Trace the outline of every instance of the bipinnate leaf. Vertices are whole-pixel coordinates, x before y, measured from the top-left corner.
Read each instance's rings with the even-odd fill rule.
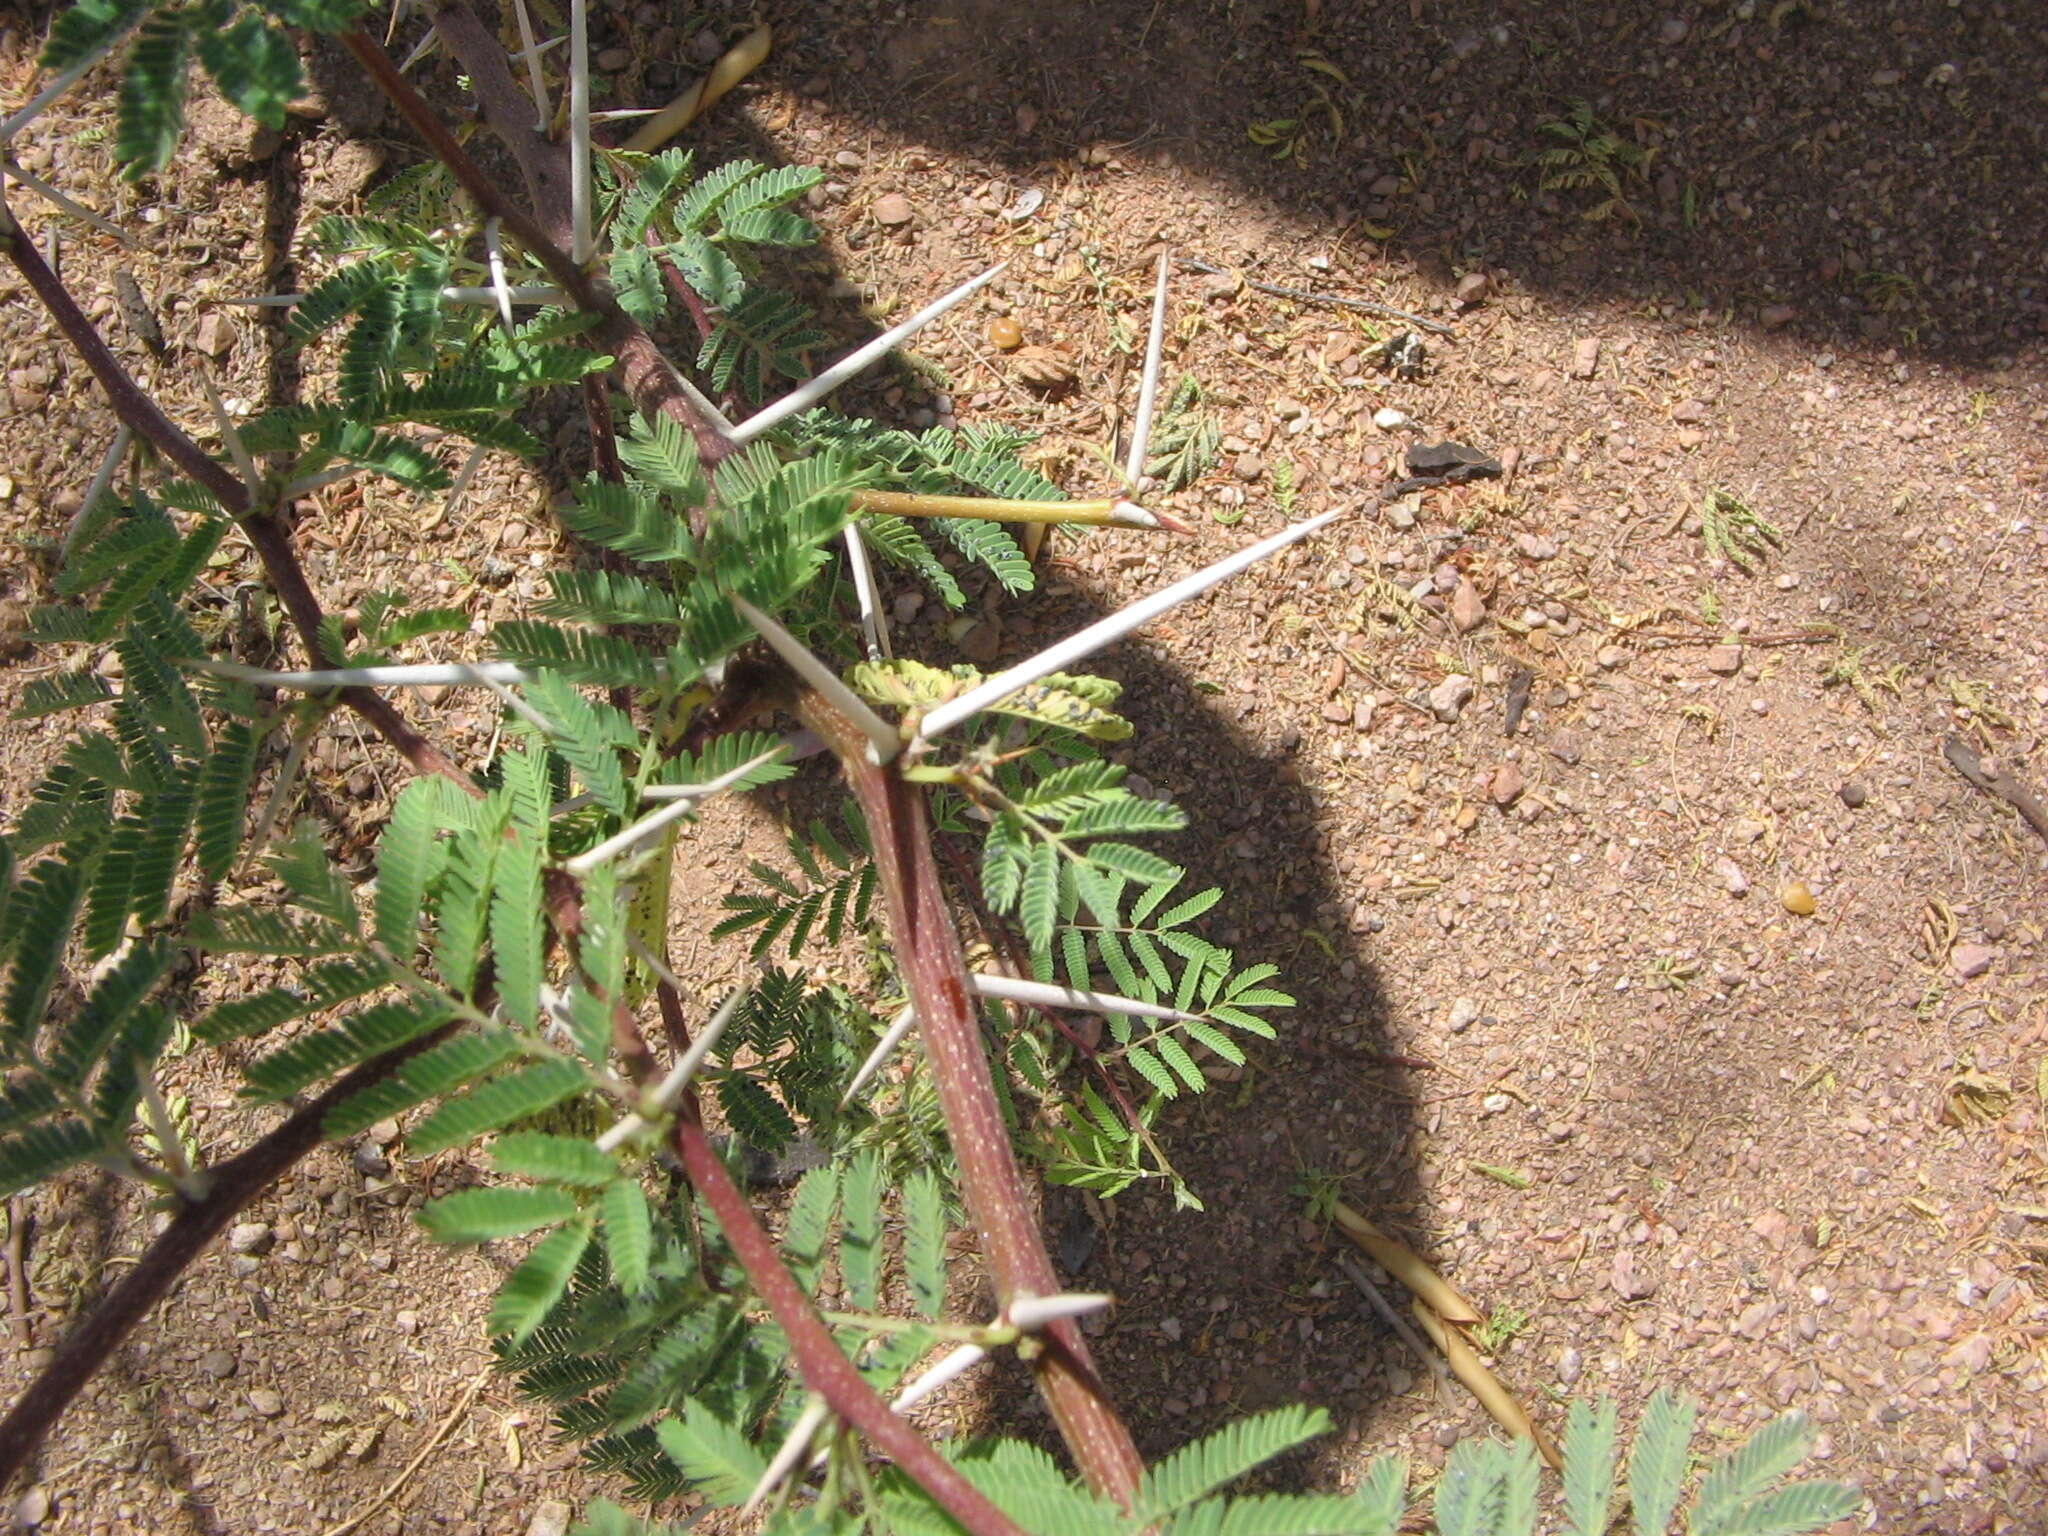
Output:
[[[408,964],[418,944],[419,915],[425,892],[436,868],[435,847],[434,795],[423,780],[415,780],[401,792],[379,844],[377,886],[374,908],[374,933],[377,943],[399,964]]]
[[[1628,1484],[1635,1536],[1666,1536],[1680,1493],[1688,1462],[1688,1448],[1697,1414],[1696,1404],[1662,1387],[1652,1397],[1641,1418],[1629,1459]]]
[[[1574,1400],[1568,1412],[1562,1449],[1564,1464],[1562,1476],[1566,1536],[1604,1536],[1609,1523],[1616,1471],[1617,1408],[1611,1399],[1603,1399],[1596,1405]]]
[[[541,1240],[504,1281],[490,1309],[486,1325],[493,1336],[508,1338],[513,1344],[524,1343],[561,1298],[592,1235],[589,1218],[566,1222]]]
[[[572,1061],[541,1061],[487,1082],[445,1102],[408,1135],[408,1149],[416,1155],[424,1156],[467,1142],[484,1133],[535,1115],[583,1089],[590,1082],[584,1069]]]
[[[882,1251],[882,1169],[879,1155],[869,1148],[856,1155],[844,1171],[842,1193],[842,1223],[839,1239],[840,1272],[850,1303],[858,1310],[873,1310],[879,1298]]]
[[[943,1195],[936,1177],[929,1170],[919,1170],[906,1180],[900,1197],[903,1217],[903,1261],[906,1278],[919,1311],[927,1318],[938,1319],[944,1308],[947,1281],[945,1251],[946,1227]]]
[[[721,1504],[740,1504],[750,1495],[766,1468],[766,1462],[747,1437],[695,1399],[687,1401],[682,1416],[663,1420],[655,1429],[662,1449],[680,1470],[710,1498]]]
[[[566,1191],[543,1188],[482,1188],[459,1191],[432,1201],[421,1210],[417,1220],[435,1241],[446,1243],[477,1243],[524,1234],[537,1228],[568,1220],[578,1211],[575,1197]]]
[[[491,1145],[490,1154],[494,1166],[502,1173],[522,1176],[539,1182],[600,1189],[617,1177],[618,1169],[615,1157],[582,1138],[532,1131],[502,1134]]]
[[[604,1225],[606,1249],[613,1278],[621,1290],[633,1296],[647,1289],[652,1245],[652,1226],[647,1200],[636,1178],[618,1178],[605,1187],[600,1197],[600,1209]]]
[[[1144,1520],[1160,1519],[1220,1489],[1255,1467],[1329,1430],[1329,1417],[1323,1410],[1291,1405],[1259,1414],[1229,1425],[1169,1455],[1145,1473],[1134,1504],[1134,1513]]]
[[[426,1034],[452,1017],[450,1010],[438,1001],[404,997],[371,1006],[342,1020],[339,1025],[303,1036],[243,1069],[250,1089],[257,1097],[272,1100],[285,1098],[335,1073],[396,1048]]]
[[[1846,1483],[1813,1480],[1789,1484],[1740,1505],[1725,1522],[1713,1528],[1715,1536],[1807,1536],[1860,1511],[1865,1502],[1862,1492]],[[1694,1526],[1700,1536],[1707,1536],[1707,1527]]]

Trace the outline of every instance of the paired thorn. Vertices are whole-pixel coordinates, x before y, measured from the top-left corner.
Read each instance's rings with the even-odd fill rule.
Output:
[[[252,506],[261,506],[260,477],[253,459],[237,431],[213,380],[211,369],[202,362],[196,372],[228,452],[236,466]]]
[[[779,622],[735,593],[730,598],[739,612],[800,677],[841,711],[869,740],[869,759],[878,766],[892,761],[904,747],[900,733],[854,693],[836,673],[832,671]]]
[[[107,492],[114,476],[132,441],[132,430],[124,424],[117,427],[112,441],[88,486],[78,511],[71,517],[60,548],[61,561],[68,565],[74,545],[99,498]]]
[[[1163,350],[1170,253],[1163,250],[1159,257],[1153,308],[1137,409],[1126,464],[1126,481],[1133,491],[1137,490],[1146,465],[1155,408],[1158,378]]]
[[[841,1097],[840,1108],[850,1105],[861,1090],[873,1077],[899,1045],[916,1022],[914,1006],[906,1003],[899,1011],[889,1027],[857,1071]]]
[[[783,755],[787,749],[785,742],[777,745],[703,784],[669,787],[668,803],[566,863],[566,871],[580,878],[605,862],[633,848],[670,824],[693,812],[701,801],[732,786]]]
[[[131,249],[137,246],[135,239],[123,229],[75,201],[21,166],[13,158],[5,156],[5,140],[0,138],[0,171],[58,208]]]
[[[1051,673],[1056,672],[1117,641],[1161,615],[1323,527],[1342,514],[1338,510],[1293,525],[1132,604],[953,699],[934,707],[923,716],[918,731],[920,740],[930,740]]]
[[[652,1123],[653,1119],[667,1114],[680,1101],[703,1062],[731,1022],[751,988],[743,984],[729,995],[695,1038],[689,1048],[647,1098],[641,1109],[626,1115],[598,1138],[595,1144],[600,1151],[611,1152]],[[643,948],[642,957],[649,958]]]
[[[535,109],[535,133],[546,133],[549,115],[548,96],[539,62],[539,54],[526,0],[514,0],[514,9],[522,45],[522,53],[529,75],[529,90]]]
[[[906,341],[918,331],[973,294],[1004,270],[1008,263],[1002,263],[963,284],[863,346],[795,390],[732,428],[734,443],[743,444],[806,409]]]
[[[769,1498],[804,1458],[816,1434],[830,1416],[830,1409],[824,1398],[814,1393],[810,1395],[794,1426],[771,1460],[742,1508],[742,1516],[750,1514]]]
[[[257,686],[316,693],[355,687],[420,687],[460,685],[518,684],[530,681],[530,673],[513,663],[452,663],[316,669],[297,671],[274,671],[202,658],[185,663],[195,670]]]
[[[1193,528],[1174,514],[1148,510],[1125,497],[1065,502],[871,490],[853,492],[853,508],[859,513],[882,516],[964,518],[1033,524],[1081,524],[1193,533]]]
[[[970,973],[967,979],[970,989],[980,997],[1038,1005],[1183,1022],[1203,1017],[1164,1005],[1125,997],[1000,975]],[[913,1007],[906,1003],[855,1074],[840,1101],[842,1108],[851,1103],[897,1048],[916,1021]]]
[[[870,662],[892,657],[890,641],[871,562],[857,522],[849,522],[844,531],[849,566],[859,606],[865,650]]]
[[[1002,1321],[1023,1333],[1036,1333],[1053,1322],[1101,1311],[1111,1305],[1113,1297],[1100,1293],[1064,1293],[1043,1297],[1021,1296],[1013,1299],[1004,1311]]]
[[[902,1413],[963,1374],[988,1355],[987,1347],[977,1344],[961,1344],[917,1377],[890,1404],[894,1412]]]
[[[969,974],[969,986],[979,996],[1001,1000],[1103,1013],[1155,1018],[1181,1022],[1201,1019],[1202,1015],[1182,1011],[1169,1006],[1120,996],[995,974]]]
[[[0,154],[4,154],[14,138],[118,46],[149,12],[137,6],[129,11],[112,33],[82,59],[60,73],[39,93],[0,124]]]

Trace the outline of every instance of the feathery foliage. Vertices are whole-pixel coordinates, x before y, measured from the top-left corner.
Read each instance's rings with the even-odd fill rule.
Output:
[[[820,232],[795,209],[819,171],[610,150],[598,157],[597,257],[618,307],[579,314],[504,218],[476,228],[447,165],[412,167],[316,230],[285,325],[318,385],[237,425],[248,534],[317,488],[380,476],[414,499],[454,492],[486,454],[541,457],[529,426],[553,394],[589,392],[594,438],[615,440],[618,462],[576,484],[559,521],[588,557],[550,573],[544,598],[488,626],[486,649],[518,666],[491,756],[365,807],[371,846],[297,803],[306,748],[347,694],[299,695],[249,664],[281,648],[227,511],[198,483],[125,462],[89,508],[30,634],[57,662],[23,691],[20,715],[61,720],[69,732],[0,845],[0,1195],[92,1163],[178,1206],[202,1197],[213,1173],[179,1125],[178,1055],[217,1052],[256,1102],[334,1095],[320,1129],[338,1139],[394,1119],[403,1156],[475,1150],[481,1182],[444,1191],[417,1218],[439,1242],[499,1245],[506,1276],[483,1322],[500,1362],[588,1463],[641,1499],[744,1504],[811,1400],[785,1329],[763,1306],[759,1253],[744,1264],[674,1164],[708,1105],[736,1180],[779,1185],[780,1257],[868,1388],[887,1397],[962,1339],[999,1351],[1020,1342],[1011,1323],[946,1319],[952,1159],[932,1077],[915,1050],[862,1096],[845,1088],[910,989],[884,936],[876,851],[855,805],[789,815],[788,866],[755,860],[710,937],[747,934],[758,971],[689,1085],[657,1086],[706,1019],[668,968],[671,877],[713,878],[692,823],[697,796],[753,793],[792,776],[796,743],[733,726],[732,679],[760,669],[744,598],[827,658],[851,657],[837,551],[862,492],[1057,500],[1010,427],[903,430],[814,409],[721,458],[675,419],[613,408],[592,336],[660,326],[679,287],[704,330],[691,366],[703,391],[757,400],[808,373],[834,340],[769,274]],[[1107,1028],[1090,1050],[1034,1009],[991,1031],[1014,1135],[1050,1178],[1107,1196],[1148,1177],[1199,1203],[1160,1151],[1161,1112],[1274,1033],[1276,967],[1243,961],[1201,931],[1221,891],[1185,892],[1185,869],[1150,843],[1187,825],[1172,804],[1132,793],[1101,747],[1132,735],[1112,681],[1054,673],[893,772],[963,847],[997,941],[1018,943],[1035,979],[1091,994]],[[1289,1407],[1231,1423],[1153,1466],[1128,1511],[1093,1494],[1044,1451],[1015,1438],[940,1448],[962,1475],[1031,1532],[1387,1536],[1402,1517],[1402,1467],[1377,1462],[1350,1497],[1235,1492],[1240,1479],[1328,1428],[1321,1411]],[[117,160],[138,178],[169,163],[195,79],[274,129],[301,92],[302,33],[355,27],[362,0],[76,0],[51,27],[46,69],[114,60]],[[1841,1484],[1782,1481],[1810,1447],[1803,1421],[1786,1418],[1710,1466],[1689,1517],[1695,1536],[1793,1536],[1855,1507]],[[260,539],[318,667],[468,659],[477,614],[391,591],[354,594],[352,619],[307,617],[311,588]],[[956,1529],[924,1488],[835,1431],[815,1485],[803,1461],[768,1512],[768,1530]],[[869,516],[867,545],[960,608],[977,582],[1027,593],[1033,570],[1000,522]],[[1528,1448],[1484,1445],[1454,1455],[1436,1502],[1441,1536],[1530,1536],[1538,1471]],[[1682,1498],[1694,1410],[1663,1393],[1647,1409],[1627,1467],[1637,1530],[1664,1531]],[[1565,1505],[1576,1536],[1603,1530],[1613,1493],[1615,1416],[1610,1405],[1567,1421]],[[983,679],[904,658],[852,667],[855,692],[908,721]],[[1213,429],[1189,380],[1170,405],[1152,472],[1184,484],[1213,457]],[[660,1530],[600,1501],[584,1529],[605,1536]],[[1568,149],[1640,170],[1574,118]],[[1754,521],[1726,547],[1759,555],[1774,532]],[[665,1032],[645,1044],[657,987]]]

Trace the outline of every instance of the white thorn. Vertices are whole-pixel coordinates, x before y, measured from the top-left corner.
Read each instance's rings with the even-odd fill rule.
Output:
[[[786,749],[784,742],[777,745],[704,784],[674,787],[672,799],[660,809],[646,816],[584,853],[568,861],[564,867],[572,874],[580,877],[604,862],[632,848],[669,824],[692,812],[702,799],[730,787],[761,767],[780,757]]]
[[[535,132],[542,134],[547,133],[549,112],[548,98],[539,62],[539,51],[537,47],[526,0],[513,0],[522,44],[522,55],[525,60],[529,74],[529,90],[536,111]]]
[[[560,735],[559,731],[534,707],[516,694],[503,683],[486,677],[482,679],[483,686],[499,698],[502,703],[540,733],[544,739]]]
[[[401,74],[408,73],[434,49],[439,41],[439,34],[430,27],[420,41],[411,51],[398,67]]]
[[[1055,672],[1120,639],[1146,623],[1335,520],[1342,512],[1334,511],[1294,525],[1126,607],[925,714],[918,728],[921,739],[929,740],[1050,673]]]
[[[850,1104],[865,1085],[879,1070],[915,1023],[915,1013],[913,1005],[905,1004],[858,1070],[843,1094],[839,1104],[842,1108]]]
[[[485,220],[484,235],[491,290],[495,296],[502,324],[509,333],[514,327],[510,289],[506,279],[505,268],[499,234],[500,219],[493,217]]]
[[[860,729],[870,742],[869,759],[877,765],[889,763],[901,750],[903,745],[900,733],[862,700],[832,671],[776,620],[735,593],[731,599],[740,613],[799,675],[843,713]]]
[[[567,39],[561,36],[557,36],[539,44],[530,50],[533,57],[537,58],[544,55],[563,44]],[[515,61],[522,61],[526,59],[529,51],[524,49],[519,53],[508,56]]]
[[[443,519],[454,516],[488,450],[482,443],[472,447],[445,496],[441,515]]]
[[[250,498],[251,512],[261,511],[260,480],[254,461],[233,424],[213,380],[211,369],[202,361],[196,372],[228,451],[235,464]],[[290,495],[290,487],[286,487],[286,495]]]
[[[900,1414],[963,1374],[987,1355],[986,1347],[974,1344],[962,1344],[951,1351],[910,1383],[892,1402],[891,1409]]]
[[[572,259],[579,268],[588,263],[593,255],[592,220],[592,155],[587,0],[571,0],[570,15],[569,106],[571,146],[571,189]]]
[[[1162,250],[1159,260],[1152,316],[1138,403],[1126,465],[1126,479],[1132,490],[1136,491],[1145,467],[1156,400],[1157,383],[1163,348],[1170,253]]]
[[[1109,519],[1113,525],[1156,530],[1163,525],[1155,514],[1138,504],[1127,499],[1119,499],[1112,505]]]
[[[137,242],[126,231],[85,207],[26,170],[13,160],[0,153],[0,167],[9,176],[54,205],[130,249],[136,248]],[[4,141],[0,141],[0,150],[4,150]]]
[[[641,109],[611,109],[594,111],[591,115],[592,123],[600,123],[618,121],[637,120],[659,115],[665,109],[655,108],[643,108]]]
[[[770,1496],[807,1453],[811,1441],[831,1413],[824,1399],[813,1394],[810,1398],[790,1433],[766,1468],[742,1509],[742,1516],[749,1514]]]
[[[663,355],[661,361],[672,381],[697,412],[710,422],[719,435],[730,442],[735,441],[735,426],[718,405],[708,397],[678,368]]]
[[[657,1115],[667,1113],[680,1100],[705,1058],[727,1028],[750,989],[743,986],[731,993],[693,1041],[690,1047],[653,1092],[648,1106]],[[625,1116],[600,1136],[594,1143],[600,1151],[611,1152],[651,1122],[637,1111]]]
[[[528,682],[530,674],[513,663],[459,663],[398,665],[294,671],[272,671],[202,658],[185,663],[195,670],[248,683],[254,686],[320,692],[349,687],[413,687],[466,685],[483,686],[490,682],[513,684]]]
[[[352,464],[331,467],[288,483],[280,492],[280,501],[288,502],[331,484],[340,482],[362,472],[361,466]]]
[[[864,643],[870,661],[891,657],[889,637],[870,560],[857,522],[849,522],[844,531],[849,565],[860,609]]]
[[[548,284],[500,284],[496,279],[503,274],[495,263],[493,269],[494,282],[487,285],[452,285],[441,289],[441,296],[445,302],[461,304],[484,304],[557,305],[568,301],[564,290]]]
[[[99,498],[106,493],[132,439],[132,433],[125,424],[117,427],[114,437],[85,493],[82,503],[70,521],[60,548],[60,563],[68,563],[74,543]]]
[[[1004,1313],[1004,1321],[1024,1332],[1037,1332],[1052,1322],[1103,1310],[1111,1304],[1112,1298],[1106,1294],[1065,1293],[1046,1297],[1023,1296],[1014,1299]]]
[[[971,989],[985,997],[1041,1005],[1180,1021],[1199,1020],[1202,1016],[1181,1011],[1168,1006],[1115,995],[1081,990],[1065,986],[997,975],[970,974],[968,978]]]
[[[743,444],[790,417],[804,410],[901,344],[916,332],[974,293],[1006,268],[1005,262],[966,282],[860,348],[803,385],[733,428],[732,433],[735,443]]]

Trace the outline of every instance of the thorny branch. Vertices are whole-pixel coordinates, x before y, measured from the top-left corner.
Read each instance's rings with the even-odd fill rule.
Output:
[[[0,1486],[4,1486],[27,1464],[55,1422],[136,1325],[161,1300],[176,1279],[237,1214],[323,1139],[324,1120],[333,1107],[385,1078],[416,1053],[435,1044],[459,1026],[453,1023],[355,1069],[242,1152],[207,1170],[211,1184],[205,1197],[185,1204],[121,1280],[59,1346],[53,1359],[39,1374],[0,1423]]]
[[[0,204],[0,246],[105,391],[120,421],[144,438],[233,515],[256,550],[272,586],[300,634],[314,668],[329,664],[318,639],[323,615],[284,529],[270,510],[256,506],[246,485],[167,417],[155,401],[136,382],[10,214]],[[367,688],[347,688],[337,696],[422,773],[444,775],[474,794],[480,793],[467,774],[407,722],[387,699]]]
[[[912,1003],[934,1083],[945,1114],[969,1212],[981,1236],[1003,1307],[1022,1297],[1054,1295],[1060,1288],[998,1102],[967,983],[964,959],[938,874],[925,801],[894,765],[876,766],[867,759],[867,738],[821,696],[806,690],[798,699],[799,717],[836,751],[869,826],[897,962]],[[1144,1470],[1128,1428],[1110,1402],[1076,1322],[1068,1318],[1045,1329],[1045,1348],[1032,1362],[1039,1386],[1084,1476],[1097,1491],[1129,1504]]]
[[[753,1286],[782,1326],[806,1387],[818,1393],[839,1418],[862,1432],[874,1446],[890,1456],[974,1536],[1023,1536],[1021,1529],[1000,1512],[869,1386],[839,1346],[811,1300],[782,1261],[781,1254],[707,1138],[693,1091],[678,1106],[672,1132],[673,1146],[694,1189],[716,1219]],[[680,1000],[666,979],[658,983],[659,1000],[669,1036],[677,1040],[688,1038]]]
[[[1002,1118],[965,982],[964,963],[940,886],[923,799],[894,771],[867,763],[863,739],[821,699],[805,696],[806,721],[836,745],[875,834],[890,923],[946,1113],[968,1203],[991,1259],[1002,1301],[1057,1294],[1059,1287]],[[600,317],[590,338],[617,358],[622,382],[641,410],[668,414],[690,430],[708,467],[728,452],[725,437],[695,407],[645,329],[621,310],[604,281],[581,269],[564,250],[568,177],[563,149],[536,135],[501,48],[464,4],[444,6],[435,23],[471,78],[492,128],[512,146],[540,214],[519,208],[490,181],[373,39],[359,30],[342,42],[479,206],[555,278],[578,306]],[[187,1207],[0,1425],[0,1480],[20,1468],[74,1394],[233,1213],[317,1142],[328,1107],[395,1068],[409,1050],[367,1062],[244,1153],[217,1168],[212,1193]],[[867,1387],[802,1292],[712,1148],[696,1116],[687,1111],[677,1118],[674,1143],[690,1177],[788,1334],[806,1382],[975,1532],[1008,1533],[1016,1528]],[[247,531],[318,667],[320,611],[284,530],[232,472],[206,454],[141,391],[39,256],[0,209],[0,244],[108,392],[121,419],[221,501]],[[1033,1364],[1039,1383],[1085,1476],[1099,1491],[1129,1503],[1143,1470],[1128,1429],[1110,1404],[1076,1324],[1066,1319],[1047,1326]],[[454,764],[406,725],[387,701],[367,689],[346,689],[340,696],[424,772],[444,773],[476,789]]]

